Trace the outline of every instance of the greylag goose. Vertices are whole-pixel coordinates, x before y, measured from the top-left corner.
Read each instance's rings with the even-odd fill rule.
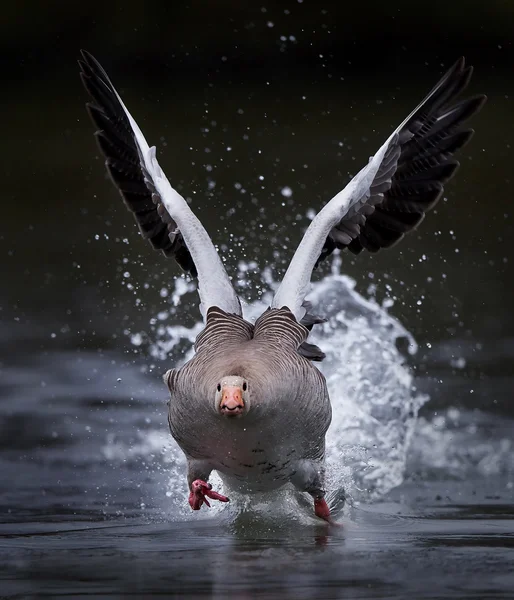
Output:
[[[101,65],[88,53],[82,51],[81,78],[93,101],[86,106],[97,129],[96,135],[109,174],[139,226],[142,236],[168,257],[173,257],[186,273],[197,278],[201,312],[206,325],[195,341],[195,355],[183,367],[169,369],[163,377],[170,393],[168,420],[171,434],[186,456],[190,507],[196,511],[213,499],[228,503],[228,498],[214,491],[207,480],[214,469],[228,485],[249,493],[277,489],[288,483],[313,497],[315,516],[332,523],[324,488],[325,435],[331,421],[331,405],[324,377],[312,362],[324,359],[321,349],[306,342],[311,328],[323,319],[312,316],[306,299],[313,269],[337,248],[359,254],[364,248],[372,253],[395,244],[418,225],[442,195],[444,185],[454,174],[459,164],[452,155],[469,141],[474,131],[461,125],[481,108],[486,96],[478,96],[455,102],[470,80],[472,69],[460,58],[426,97],[396,129],[364,167],[339,194],[329,201],[310,223],[267,310],[252,325],[243,318],[241,305],[210,237],[183,197],[170,185],[157,160],[155,147],[150,147]]]

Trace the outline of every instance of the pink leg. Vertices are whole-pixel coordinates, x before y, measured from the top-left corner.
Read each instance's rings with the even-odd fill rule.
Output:
[[[332,520],[330,510],[324,498],[322,497],[314,497],[314,508],[316,516],[317,516],[326,521],[330,524],[334,526],[341,526],[343,525]]]
[[[206,497],[223,502],[229,502],[229,498],[218,493],[212,490],[211,484],[199,479],[197,479],[191,483],[191,489],[189,497],[189,504],[193,510],[199,510],[204,503],[210,508],[210,504]]]

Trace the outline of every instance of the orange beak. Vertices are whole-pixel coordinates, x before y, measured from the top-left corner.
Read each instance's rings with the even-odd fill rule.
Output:
[[[232,416],[237,416],[242,414],[244,410],[244,402],[242,396],[242,391],[240,387],[236,386],[224,386],[222,389],[222,398],[220,404],[220,411],[223,415]]]

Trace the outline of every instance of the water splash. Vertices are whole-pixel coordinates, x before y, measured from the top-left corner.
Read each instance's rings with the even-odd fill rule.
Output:
[[[355,289],[355,282],[334,270],[333,274],[313,285],[309,298],[316,313],[324,316],[329,320],[313,332],[312,341],[320,346],[327,355],[320,368],[326,377],[333,405],[333,421],[327,436],[327,489],[332,490],[332,501],[341,498],[343,489],[355,500],[375,498],[402,482],[409,443],[413,433],[419,409],[427,398],[413,392],[413,377],[397,347],[397,341],[401,338],[407,339],[408,352],[414,353],[417,347],[410,333],[380,305],[376,301],[364,299]],[[149,341],[148,350],[154,358],[162,360],[171,357],[177,365],[189,359],[193,354],[192,344],[204,325],[198,322],[189,327],[161,322],[151,336],[144,335]],[[244,306],[245,318],[253,322],[269,305],[276,285],[268,269],[261,274],[263,293],[260,299]],[[179,280],[180,284],[172,294],[173,302],[180,314],[180,297],[192,291]],[[241,262],[236,286],[244,290],[247,273],[254,270]],[[177,451],[172,452],[171,466],[177,466]],[[169,487],[176,486],[174,467]],[[132,341],[139,345],[143,336],[137,334]]]
[[[409,478],[427,481],[456,480],[468,480],[501,478],[507,489],[514,489],[514,439],[512,434],[514,430],[512,420],[496,415],[479,411],[467,411],[453,407],[440,411],[431,419],[424,417],[419,419],[416,428],[416,443],[409,454],[408,467]]]

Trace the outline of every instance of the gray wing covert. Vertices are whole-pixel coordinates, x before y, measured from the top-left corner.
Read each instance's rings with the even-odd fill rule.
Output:
[[[208,309],[205,327],[195,340],[194,348],[197,353],[212,350],[219,348],[220,343],[243,342],[250,340],[253,336],[254,326],[245,320],[240,316],[234,314],[230,314],[215,306],[213,306]]]

